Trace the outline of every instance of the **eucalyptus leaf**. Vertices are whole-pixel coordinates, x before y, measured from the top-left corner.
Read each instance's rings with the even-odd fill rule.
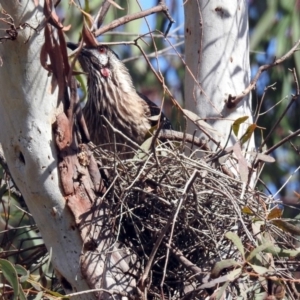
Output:
[[[244,259],[245,256],[244,247],[241,240],[240,239],[236,233],[231,232],[227,232],[225,235],[225,237],[233,242],[233,243],[237,248],[241,254]]]
[[[211,272],[211,278],[215,278],[219,277],[220,273],[225,269],[229,268],[240,267],[240,264],[234,260],[232,259],[226,259],[228,260],[223,260],[216,263],[213,268]]]
[[[267,249],[268,248],[272,247],[274,245],[270,242],[267,242],[259,246],[250,252],[249,256],[245,259],[249,262],[260,252],[261,252]]]
[[[267,10],[266,11],[260,18],[258,23],[256,26],[255,30],[252,35],[250,41],[250,48],[253,50],[257,50],[257,47],[260,42],[266,37],[266,31],[267,33],[270,29],[270,24],[272,24],[276,18],[277,8],[276,6],[270,3]]]
[[[12,263],[7,260],[3,259],[0,259],[0,268],[6,280],[9,282],[13,289],[14,295],[14,299],[18,299],[19,293],[19,284],[18,279],[17,272],[15,268]]]
[[[262,266],[254,265],[250,264],[253,269],[256,273],[260,275],[264,275],[266,273],[270,271],[266,268]]]
[[[220,300],[224,293],[225,293],[226,289],[230,283],[229,281],[225,283],[224,283],[222,287],[218,290],[216,297],[216,300]]]

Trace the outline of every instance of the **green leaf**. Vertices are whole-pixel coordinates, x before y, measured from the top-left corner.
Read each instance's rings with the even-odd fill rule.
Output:
[[[229,281],[233,281],[238,277],[239,277],[242,271],[242,268],[238,268],[234,270],[233,270],[229,273],[228,273],[227,277]]]
[[[19,293],[18,300],[27,300],[27,297],[26,297],[21,285],[20,283],[19,285]]]
[[[225,269],[229,268],[240,267],[240,264],[234,260],[232,259],[226,259],[228,260],[223,260],[216,263],[213,268],[211,272],[211,278],[215,278],[219,277],[220,273]]]
[[[246,184],[248,181],[249,174],[248,163],[246,159],[243,154],[240,142],[236,142],[233,147],[233,151],[235,155],[238,160],[238,169],[241,180]]]
[[[257,125],[256,124],[253,124],[249,125],[245,133],[241,138],[241,144],[243,144],[248,141],[251,137],[254,131],[257,127]]]
[[[300,256],[300,250],[298,250],[284,249],[274,245],[273,243],[270,244],[272,245],[264,250],[265,253],[269,253],[280,257],[292,257],[296,258]],[[261,240],[263,244],[269,243],[266,239],[265,237],[261,237]]]
[[[228,274],[223,276],[222,276],[212,280],[208,282],[203,284],[199,287],[197,288],[200,289],[211,288],[216,286],[216,285],[221,283],[226,282],[230,279],[228,279]],[[241,270],[240,268],[237,270]],[[232,276],[231,277],[232,279]]]
[[[23,267],[20,265],[15,265],[15,268],[18,275],[21,275],[20,280],[21,284],[22,283],[28,280],[29,276],[30,275],[28,270],[27,270]]]
[[[272,163],[276,161],[271,155],[267,155],[262,153],[259,153],[255,151],[247,151],[246,153],[250,155],[251,155],[252,158],[255,159],[255,162],[260,161],[258,160],[268,163]]]
[[[89,1],[85,0],[84,5],[84,9],[86,12],[90,12]]]
[[[15,267],[16,271],[18,275],[22,275],[23,276],[28,274],[29,272],[22,266],[18,264],[16,264]]]
[[[33,300],[41,300],[44,294],[42,291],[40,292],[39,292]]]
[[[265,13],[261,16],[259,21],[251,37],[250,44],[251,51],[252,50],[258,50],[256,49],[258,45],[259,44],[260,44],[263,39],[265,39],[267,33],[270,29],[276,18],[277,8],[276,1],[272,0],[270,1]]]
[[[236,136],[238,136],[239,129],[241,124],[245,122],[249,117],[250,116],[245,116],[241,117],[235,120],[232,126],[233,131]]]
[[[216,296],[216,300],[220,300],[221,299],[223,295],[226,290],[226,289],[230,283],[229,281],[223,284],[223,285],[219,290]]]
[[[296,12],[299,10],[295,9],[295,1],[293,0],[283,0],[285,1],[280,1],[280,6],[285,10],[286,10],[287,13],[292,13],[290,12],[296,11]]]
[[[242,243],[240,239],[237,235],[238,234],[236,234],[232,232],[227,232],[225,235],[225,237],[233,242],[233,243],[237,248],[241,254],[243,258],[245,257],[244,248]]]
[[[274,246],[273,245],[271,242],[267,242],[259,246],[250,252],[249,256],[246,258],[247,262],[250,262],[258,253],[263,251],[270,247]]]
[[[270,247],[266,249],[265,248],[265,252],[270,253],[274,255],[278,255],[280,257],[298,257],[300,256],[300,252],[299,250],[283,249],[279,247],[275,246],[271,247]]]
[[[13,289],[14,293],[14,299],[17,299],[19,295],[19,284],[16,270],[13,265],[13,264],[6,260],[2,259],[0,259],[0,268],[4,276],[8,282],[9,282]]]
[[[287,43],[287,36],[286,38],[287,33],[290,29],[289,30],[291,20],[291,16],[289,15],[285,15],[278,23],[278,24],[277,28],[275,28],[277,44],[276,42],[276,57],[280,57],[286,52],[290,46],[290,43]]]
[[[266,273],[270,271],[266,268],[262,266],[254,265],[250,264],[253,269],[256,273],[260,275],[264,275]]]

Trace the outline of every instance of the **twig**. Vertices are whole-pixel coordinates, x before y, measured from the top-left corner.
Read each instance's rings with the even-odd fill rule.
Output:
[[[168,53],[164,53],[172,49],[174,48],[172,47],[167,47],[163,49],[149,54],[146,56],[153,58],[151,57],[155,57],[164,54],[164,56],[168,55]],[[124,63],[141,58],[142,57],[144,57],[141,55],[137,55],[139,56],[130,57],[126,59],[123,59],[122,62]],[[174,44],[174,47],[177,47],[184,44],[184,41],[177,42],[179,43]],[[174,56],[175,54],[177,58],[177,56],[175,53]],[[170,52],[169,54],[171,54]]]
[[[199,281],[200,282],[202,282],[203,279],[201,275],[200,277],[199,274],[203,274],[203,271],[189,260],[184,256],[182,252],[173,245],[172,244],[172,248],[170,245],[166,245],[170,251],[176,258],[179,262],[185,266],[188,270],[192,271],[194,275]]]
[[[113,32],[105,33],[102,35],[107,35],[111,36],[112,35],[116,35],[126,37],[131,37],[136,38],[140,35],[139,33],[127,32],[115,31],[111,31]],[[176,34],[168,34],[168,38],[179,39],[184,39],[184,35]],[[155,37],[156,38],[165,39],[165,37],[161,34],[153,34],[152,37],[149,36],[146,36],[146,38],[150,38]],[[156,30],[152,31],[155,32]],[[175,30],[171,31],[174,32],[174,31]]]
[[[291,139],[296,136],[300,134],[300,129],[298,129],[298,130],[289,135],[273,146],[267,150],[264,154],[268,155],[269,154],[279,147],[283,144]]]
[[[109,24],[95,31],[94,35],[97,37],[104,33],[117,27],[125,24],[131,21],[145,17],[155,13],[161,12],[165,13],[165,14],[170,21],[170,22],[174,22],[174,21],[169,14],[168,9],[168,7],[164,4],[161,3],[156,6],[149,9],[145,10],[129,15],[125,16],[115,20]]]
[[[276,83],[276,82],[266,87],[265,88],[262,96],[259,102],[259,104],[255,111],[254,116],[256,115],[256,119],[255,119],[254,123],[257,124],[258,120],[261,115],[261,108],[267,92],[269,89],[273,89],[274,91]]]
[[[293,95],[289,103],[279,118],[275,123],[266,137],[260,146],[258,152],[260,152],[267,141],[270,137],[273,132],[278,125],[286,114],[287,112],[290,108],[295,102],[295,101],[299,99],[299,86],[297,77],[295,69],[293,69],[293,75],[296,86],[297,93],[295,94],[297,95]]]
[[[274,62],[270,64],[262,65],[258,70],[254,78],[249,85],[241,94],[234,96],[229,95],[227,102],[227,108],[231,109],[237,106],[240,101],[254,89],[259,78],[262,73],[267,70],[282,63],[283,62],[295,52],[299,49],[297,49],[300,44],[300,40],[298,40],[294,46],[284,55],[280,58],[275,60]]]
[[[300,167],[300,165],[287,179],[285,182],[280,188],[273,196],[275,198],[282,190],[289,182],[292,177],[299,171]]]
[[[150,154],[148,158],[145,161],[145,162],[139,172],[139,173],[129,186],[125,188],[125,191],[130,191],[130,190],[134,185],[136,182],[140,177],[144,171],[144,169],[145,169],[148,162],[150,160],[152,155]]]
[[[113,133],[117,133],[119,134],[125,139],[133,145],[138,149],[142,151],[147,155],[150,155],[147,152],[136,143],[129,138],[120,131],[118,130],[114,127],[112,125],[104,115],[101,116],[109,126],[113,132]]]
[[[176,212],[176,210],[174,210],[167,223],[161,231],[160,234],[156,240],[155,244],[152,249],[149,259],[142,275],[138,284],[138,288],[139,287],[141,291],[144,291],[146,287],[147,279],[151,269],[156,253],[157,252],[164,237],[172,222],[174,216]]]
[[[182,206],[187,197],[187,194],[189,190],[193,184],[198,175],[198,170],[194,169],[193,173],[187,182],[184,189],[176,210],[174,216],[171,229],[170,235],[167,246],[167,250],[164,268],[163,270],[163,274],[160,286],[162,290],[163,288],[164,282],[166,274],[167,266],[169,259],[169,255],[171,244],[172,239],[174,234],[174,230],[177,218],[177,217]]]
[[[206,140],[196,137],[193,135],[185,133],[172,130],[168,130],[166,129],[164,130],[163,130],[159,133],[158,138],[162,139],[166,139],[172,141],[185,141],[192,144],[197,146],[203,150],[207,151],[211,151]]]

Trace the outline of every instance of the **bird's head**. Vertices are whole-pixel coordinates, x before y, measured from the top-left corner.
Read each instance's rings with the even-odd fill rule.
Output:
[[[119,62],[118,56],[111,49],[104,45],[98,45],[94,47],[81,47],[78,58],[80,64],[84,72],[91,76],[95,75],[95,71],[97,71],[104,77],[109,77],[115,65],[117,65]],[[68,42],[67,45],[71,50],[76,50],[78,47],[78,45],[73,43]]]

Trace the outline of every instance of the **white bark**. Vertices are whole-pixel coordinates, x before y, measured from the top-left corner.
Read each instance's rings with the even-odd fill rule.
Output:
[[[52,134],[52,125],[58,112],[57,94],[50,94],[50,88],[51,78],[46,70],[41,67],[40,60],[40,51],[44,41],[43,31],[38,34],[31,29],[18,30],[18,38],[14,41],[7,41],[0,44],[0,56],[4,64],[0,68],[0,118],[1,122],[0,139],[10,171],[28,206],[36,222],[48,249],[52,248],[52,262],[55,268],[71,285],[76,290],[85,290],[89,289],[81,274],[79,267],[80,256],[82,249],[82,243],[78,230],[74,228],[74,219],[66,205],[65,200],[59,188],[59,182],[57,170],[57,157]],[[22,1],[8,0],[0,0],[3,9],[13,17],[17,26],[27,21],[31,26],[36,27],[43,18],[41,6],[35,8],[33,0]],[[76,299],[93,299],[91,295],[76,297]],[[9,27],[2,23],[1,27],[6,29]],[[1,34],[6,32],[1,30]]]
[[[251,97],[247,96],[243,99],[237,107],[232,109],[227,108],[225,102],[230,94],[233,96],[241,93],[250,82],[249,46],[248,35],[248,13],[246,0],[223,1],[221,0],[190,0],[184,5],[185,11],[185,59],[188,67],[196,80],[194,80],[188,70],[186,70],[185,87],[185,92],[186,108],[197,113],[201,119],[205,120],[216,129],[222,136],[214,136],[224,146],[228,138],[233,121],[242,116],[249,116],[249,118],[240,131],[239,137],[245,133],[245,129],[252,123]],[[232,132],[228,145],[229,147],[236,142],[236,138]],[[253,136],[249,143],[250,149],[254,147],[254,139]],[[188,129],[191,133],[196,128],[190,123]]]

